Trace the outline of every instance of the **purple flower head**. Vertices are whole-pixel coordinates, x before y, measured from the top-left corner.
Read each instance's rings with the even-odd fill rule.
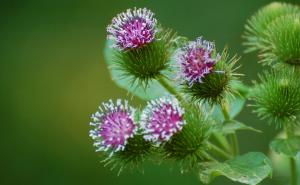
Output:
[[[137,130],[137,127],[134,121],[134,115],[135,109],[129,106],[127,101],[122,102],[119,98],[115,105],[111,99],[106,103],[102,103],[102,107],[99,107],[99,111],[92,115],[93,121],[89,124],[94,127],[90,132],[90,136],[93,138],[95,147],[97,148],[96,151],[111,151],[110,156],[115,152],[126,149],[125,148],[126,143],[129,138],[133,137]]]
[[[147,105],[141,116],[141,126],[143,130],[145,140],[151,141],[157,144],[167,141],[175,134],[182,130],[182,128],[185,123],[184,118],[183,120],[184,111],[179,105],[179,103],[177,99],[173,97],[165,97],[154,100],[150,101]]]
[[[180,67],[180,76],[185,80],[183,81],[187,81],[190,87],[195,83],[200,82],[198,83],[202,83],[202,80],[204,76],[212,72],[214,67],[216,63],[220,58],[221,57],[217,54],[216,58],[212,55],[215,50],[215,46],[213,42],[210,42],[202,39],[202,37],[198,37],[196,41],[193,41],[189,43],[184,47],[179,49],[176,54],[176,60],[178,63]]]
[[[109,33],[108,37],[116,41],[116,47],[122,50],[127,49],[139,48],[144,45],[153,41],[155,37],[155,29],[157,21],[154,17],[154,13],[149,10],[145,8],[140,8],[138,9],[134,8],[133,10],[129,9],[125,12],[119,14],[113,19],[111,24],[107,28],[108,33]]]

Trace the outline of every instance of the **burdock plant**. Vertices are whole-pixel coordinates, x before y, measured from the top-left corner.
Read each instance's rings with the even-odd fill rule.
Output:
[[[290,184],[295,185],[299,184],[298,177],[300,172],[296,165],[296,157],[300,150],[300,137],[295,134],[295,129],[299,126],[300,106],[300,75],[299,71],[300,47],[300,6],[284,3],[275,2],[264,7],[251,17],[246,26],[245,36],[246,40],[245,43],[248,47],[246,51],[252,51],[257,50],[259,53],[260,63],[268,65],[272,68],[259,76],[259,81],[254,83],[253,93],[251,93],[250,98],[253,102],[252,105],[255,111],[260,118],[266,120],[277,128],[284,129],[286,138],[277,138],[272,141],[270,145],[270,149],[279,154],[283,154],[290,158]]]
[[[96,151],[102,153],[104,165],[119,170],[119,174],[124,168],[137,169],[142,169],[144,160],[159,164],[169,161],[180,169],[181,173],[196,173],[202,183],[209,183],[218,176],[224,176],[233,181],[251,185],[257,184],[272,174],[271,162],[265,154],[257,152],[240,153],[238,139],[236,132],[243,130],[258,132],[263,132],[236,120],[236,116],[242,109],[247,98],[257,115],[279,129],[285,128],[287,139],[276,139],[270,143],[271,150],[290,156],[291,172],[291,185],[297,185],[297,176],[300,172],[296,170],[295,157],[300,150],[300,136],[296,136],[294,132],[300,121],[300,12],[298,6],[285,3],[271,3],[254,14],[246,24],[245,39],[246,51],[258,51],[260,60],[263,64],[267,64],[271,69],[259,75],[259,79],[251,86],[244,85],[238,77],[239,57],[235,55],[230,57],[226,48],[222,51],[217,50],[214,42],[205,40],[202,36],[190,41],[186,37],[180,36],[174,31],[160,24],[152,11],[146,8],[134,8],[118,14],[107,28],[108,38],[105,50],[105,59],[114,81],[133,95],[137,96],[147,102],[145,107],[133,108],[127,100],[120,100],[104,102],[92,117],[90,136],[92,137]]]

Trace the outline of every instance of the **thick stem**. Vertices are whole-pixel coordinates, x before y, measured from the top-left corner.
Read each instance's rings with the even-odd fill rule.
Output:
[[[161,75],[157,77],[156,80],[171,94],[175,96],[176,96],[177,99],[182,102],[183,100],[184,102],[184,98],[178,93],[174,87],[172,87],[163,75]]]
[[[219,156],[220,157],[221,157],[226,160],[231,159],[232,157],[232,156],[217,146],[211,143],[208,143],[210,148],[214,154]]]
[[[289,162],[290,160],[290,164],[291,180],[291,185],[297,185],[297,172],[296,161],[294,157],[290,157]],[[285,129],[287,137],[289,138],[294,136],[294,131],[292,127],[290,127],[286,126]]]
[[[216,162],[218,161],[209,154],[204,151],[203,152],[202,150],[201,155],[207,159],[205,160],[214,161],[212,162]]]
[[[213,133],[211,137],[212,137],[221,148],[228,152],[231,152],[231,148],[226,137],[223,134],[219,133]]]
[[[231,133],[233,134],[229,134],[229,138],[231,142],[232,146],[232,153],[235,157],[236,156],[240,153],[239,152],[238,140],[236,134],[236,133]],[[228,113],[226,105],[223,103],[221,103],[221,108],[225,121],[230,121],[231,119],[229,113]]]
[[[296,161],[294,157],[290,157],[290,163],[291,179],[291,185],[297,185],[297,172],[296,165]]]
[[[231,141],[233,147],[232,148],[232,152],[234,156],[237,156],[239,153],[238,141],[237,137],[235,133],[231,134],[229,134],[229,137]]]

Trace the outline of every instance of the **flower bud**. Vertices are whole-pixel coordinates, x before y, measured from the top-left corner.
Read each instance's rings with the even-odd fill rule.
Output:
[[[244,43],[247,47],[246,53],[247,52],[251,52],[257,50],[263,50],[267,44],[263,43],[266,36],[266,32],[268,29],[270,24],[277,18],[284,15],[300,13],[300,8],[297,6],[291,4],[279,2],[273,2],[269,4],[262,8],[251,17],[248,21],[246,26],[245,27],[245,32],[244,37],[246,41]]]
[[[262,57],[262,62],[269,64],[276,63],[287,64],[295,66],[300,66],[300,10],[298,14],[291,14],[279,17],[270,24],[266,32],[266,37],[265,41],[267,46],[260,56]]]
[[[277,69],[270,72],[266,72],[259,77],[261,83],[256,83],[256,86],[251,98],[254,102],[255,111],[261,119],[267,119],[270,123],[274,123],[279,127],[285,124],[299,124],[300,116],[300,92],[299,73],[297,73],[291,68],[280,68],[282,69]]]

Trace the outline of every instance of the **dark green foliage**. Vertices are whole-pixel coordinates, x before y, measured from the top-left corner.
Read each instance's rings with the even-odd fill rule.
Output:
[[[132,138],[128,139],[128,143],[126,145],[125,149],[122,151],[116,152],[111,158],[107,158],[107,159],[103,161],[107,164],[104,165],[111,165],[113,169],[117,167],[119,167],[120,173],[124,167],[134,168],[135,167],[139,167],[139,165],[147,159],[152,153],[154,148],[152,144],[149,142],[144,140],[143,136],[141,135],[136,135]]]
[[[265,72],[263,75],[259,76],[260,80],[260,83],[256,83],[256,87],[253,93],[251,98],[254,102],[255,112],[263,119],[268,119],[272,123],[274,123],[279,126],[283,124],[298,124],[300,120],[300,88],[299,73],[292,68],[283,68],[281,69],[277,69],[270,72]]]
[[[264,40],[266,36],[266,32],[270,24],[273,21],[277,18],[284,15],[300,13],[300,8],[297,6],[286,3],[276,2],[274,2],[262,8],[249,19],[245,27],[245,33],[243,37],[247,40],[243,44],[247,46],[246,52],[252,52],[250,51],[260,50],[264,49],[266,45],[265,46]]]
[[[200,111],[201,107],[194,105],[188,105],[185,109],[185,119],[187,123],[183,127],[182,131],[172,137],[171,140],[164,145],[165,155],[167,159],[172,159],[179,162],[183,170],[190,170],[196,167],[199,162],[207,160],[206,156],[204,154],[207,149],[207,140],[210,134],[210,121],[206,118],[201,110]]]
[[[150,80],[154,79],[162,73],[162,71],[169,69],[169,60],[172,53],[176,44],[176,34],[169,29],[165,30],[159,28],[154,41],[140,48],[122,51],[115,50],[114,59],[114,65],[115,69],[122,71],[123,78],[131,78],[133,84],[135,82],[146,87]]]
[[[286,63],[292,65],[296,65],[300,66],[300,10],[298,14],[291,14],[284,16],[279,17],[270,24],[266,32],[266,40],[265,38],[266,45],[265,50],[263,50],[261,55],[263,63],[271,64],[274,62],[281,62]]]
[[[224,50],[221,55],[221,59],[217,62],[213,72],[207,75],[203,78],[202,83],[194,83],[191,87],[187,84],[184,84],[183,91],[189,95],[193,101],[202,101],[207,102],[211,104],[219,104],[223,100],[226,95],[230,95],[234,92],[231,86],[236,74],[233,72],[237,69],[233,67],[239,59],[239,58],[235,56],[230,59],[228,54],[226,50]]]

